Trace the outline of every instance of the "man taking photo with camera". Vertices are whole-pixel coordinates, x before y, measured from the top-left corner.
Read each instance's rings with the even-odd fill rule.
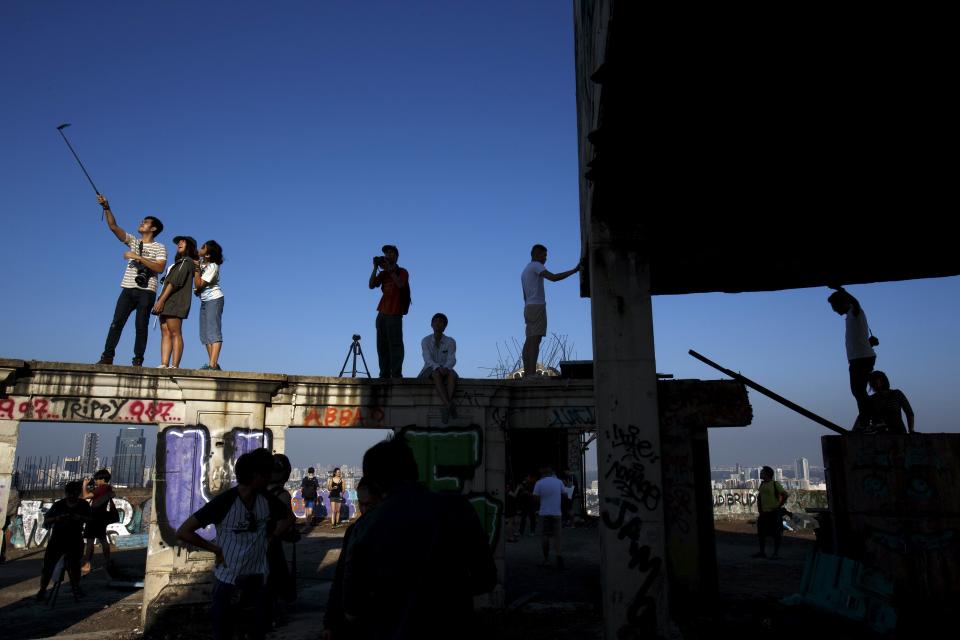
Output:
[[[115,350],[126,322],[133,311],[137,311],[135,320],[136,336],[134,350],[133,366],[142,366],[147,342],[150,312],[155,302],[157,287],[157,274],[164,270],[167,258],[165,246],[154,239],[163,229],[163,223],[156,217],[146,215],[138,227],[139,239],[118,226],[106,198],[98,194],[98,200],[103,208],[107,225],[114,235],[130,249],[122,255],[127,261],[121,285],[121,293],[117,301],[114,316],[107,335],[104,351],[97,364],[108,365],[113,364]]]
[[[397,265],[398,249],[392,245],[384,245],[382,249],[383,255],[373,257],[373,270],[369,280],[369,288],[373,289],[379,286],[383,293],[377,309],[378,315],[376,320],[377,340],[377,348],[381,378],[401,378],[404,355],[402,328],[402,317],[408,312],[411,299],[408,272]]]

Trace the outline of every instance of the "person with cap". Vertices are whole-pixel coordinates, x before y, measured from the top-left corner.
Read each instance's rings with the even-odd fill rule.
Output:
[[[104,211],[104,216],[109,229],[129,249],[122,255],[127,262],[121,284],[121,293],[117,300],[114,314],[98,365],[112,365],[122,331],[131,313],[136,310],[133,366],[142,366],[147,345],[150,311],[155,302],[158,281],[157,276],[166,268],[167,256],[165,246],[154,239],[163,231],[163,223],[155,216],[145,216],[137,227],[139,238],[121,228],[117,223],[106,198],[98,193],[98,200]]]
[[[178,368],[183,352],[182,321],[188,317],[191,304],[191,296],[195,271],[199,270],[196,240],[189,236],[177,236],[173,240],[177,245],[176,262],[170,267],[164,279],[164,286],[161,294],[153,308],[153,313],[159,315],[161,328],[161,362],[158,368]]]

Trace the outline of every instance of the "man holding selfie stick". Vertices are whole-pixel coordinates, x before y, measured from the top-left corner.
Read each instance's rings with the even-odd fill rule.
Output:
[[[117,301],[114,316],[108,332],[103,353],[97,365],[113,365],[115,350],[126,322],[133,311],[137,312],[135,321],[136,335],[134,350],[133,366],[142,366],[147,343],[150,312],[155,302],[157,289],[157,275],[163,271],[166,265],[166,250],[163,244],[155,241],[155,237],[163,230],[163,223],[155,216],[145,216],[138,227],[139,239],[118,226],[106,198],[98,193],[98,200],[103,208],[108,229],[130,249],[122,255],[127,261],[121,285],[121,293]]]
[[[369,288],[373,289],[379,286],[383,293],[377,309],[378,315],[376,320],[377,340],[377,348],[381,378],[401,378],[404,353],[402,329],[402,317],[408,312],[411,299],[408,272],[397,265],[398,249],[393,245],[384,245],[382,249],[383,255],[373,257],[373,270],[369,279]]]

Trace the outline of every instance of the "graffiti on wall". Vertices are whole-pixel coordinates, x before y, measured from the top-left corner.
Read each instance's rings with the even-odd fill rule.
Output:
[[[356,490],[344,490],[343,495],[344,501],[341,508],[341,518],[345,521],[355,516],[356,512]],[[301,489],[296,489],[291,498],[291,507],[296,518],[306,518],[306,509],[305,500],[303,499]],[[329,491],[321,488],[318,492],[317,502],[322,504],[322,512],[315,507],[314,512],[315,516],[323,513],[328,514],[332,511],[329,499]]]
[[[293,423],[309,427],[365,427],[380,428],[384,427],[385,413],[380,406],[354,406],[350,407],[336,406],[297,406],[295,410]]]
[[[593,407],[568,407],[556,408],[552,410],[552,418],[549,427],[565,427],[594,426],[596,421]]]
[[[185,415],[185,403],[139,399],[115,398],[98,398],[59,396],[49,397],[41,396],[23,397],[11,396],[0,401],[0,419],[43,421],[76,421],[121,422],[145,424],[166,423],[182,423]]]
[[[421,481],[432,490],[445,493],[458,493],[465,496],[474,508],[487,533],[490,544],[495,547],[499,539],[503,509],[502,502],[485,492],[472,491],[473,480],[483,461],[483,434],[480,427],[437,429],[424,430],[413,427],[401,429],[399,435],[407,440],[417,461]]]
[[[614,424],[604,437],[612,445],[604,463],[603,476],[612,483],[618,495],[604,499],[604,504],[616,506],[616,516],[612,516],[608,505],[601,509],[601,519],[604,526],[617,532],[617,540],[629,542],[627,569],[637,571],[639,587],[634,592],[627,610],[627,626],[621,631],[631,634],[636,629],[657,635],[657,610],[655,596],[662,589],[653,589],[654,584],[662,580],[663,558],[654,555],[650,546],[643,542],[644,513],[655,512],[660,506],[661,490],[657,478],[656,468],[647,469],[661,460],[652,443],[643,437],[638,427],[631,425],[624,427]]]
[[[122,547],[146,547],[152,499],[142,499],[115,497],[113,501],[120,515],[120,522],[108,525],[107,530],[112,542]],[[43,527],[44,516],[53,504],[52,500],[30,500],[21,500],[17,513],[10,524],[11,532],[11,545],[17,548],[33,548],[46,546],[51,531]]]
[[[196,511],[210,501],[211,497],[235,484],[234,466],[236,461],[242,454],[265,445],[269,449],[272,445],[272,432],[268,429],[234,428],[223,436],[224,465],[214,468],[210,463],[212,455],[209,430],[204,425],[191,425],[180,427],[167,427],[158,435],[157,464],[158,472],[156,485],[157,505],[157,520],[161,536],[164,542],[172,546],[177,544],[176,531],[182,523]],[[211,541],[215,536],[215,529],[212,525],[197,531],[204,538]]]

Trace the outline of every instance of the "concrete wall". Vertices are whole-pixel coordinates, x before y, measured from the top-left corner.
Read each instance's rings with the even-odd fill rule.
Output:
[[[715,520],[755,520],[757,516],[756,497],[758,491],[750,489],[713,489],[713,508]],[[787,510],[797,514],[802,514],[809,508],[826,509],[828,504],[826,491],[796,490],[791,489],[785,506]]]

